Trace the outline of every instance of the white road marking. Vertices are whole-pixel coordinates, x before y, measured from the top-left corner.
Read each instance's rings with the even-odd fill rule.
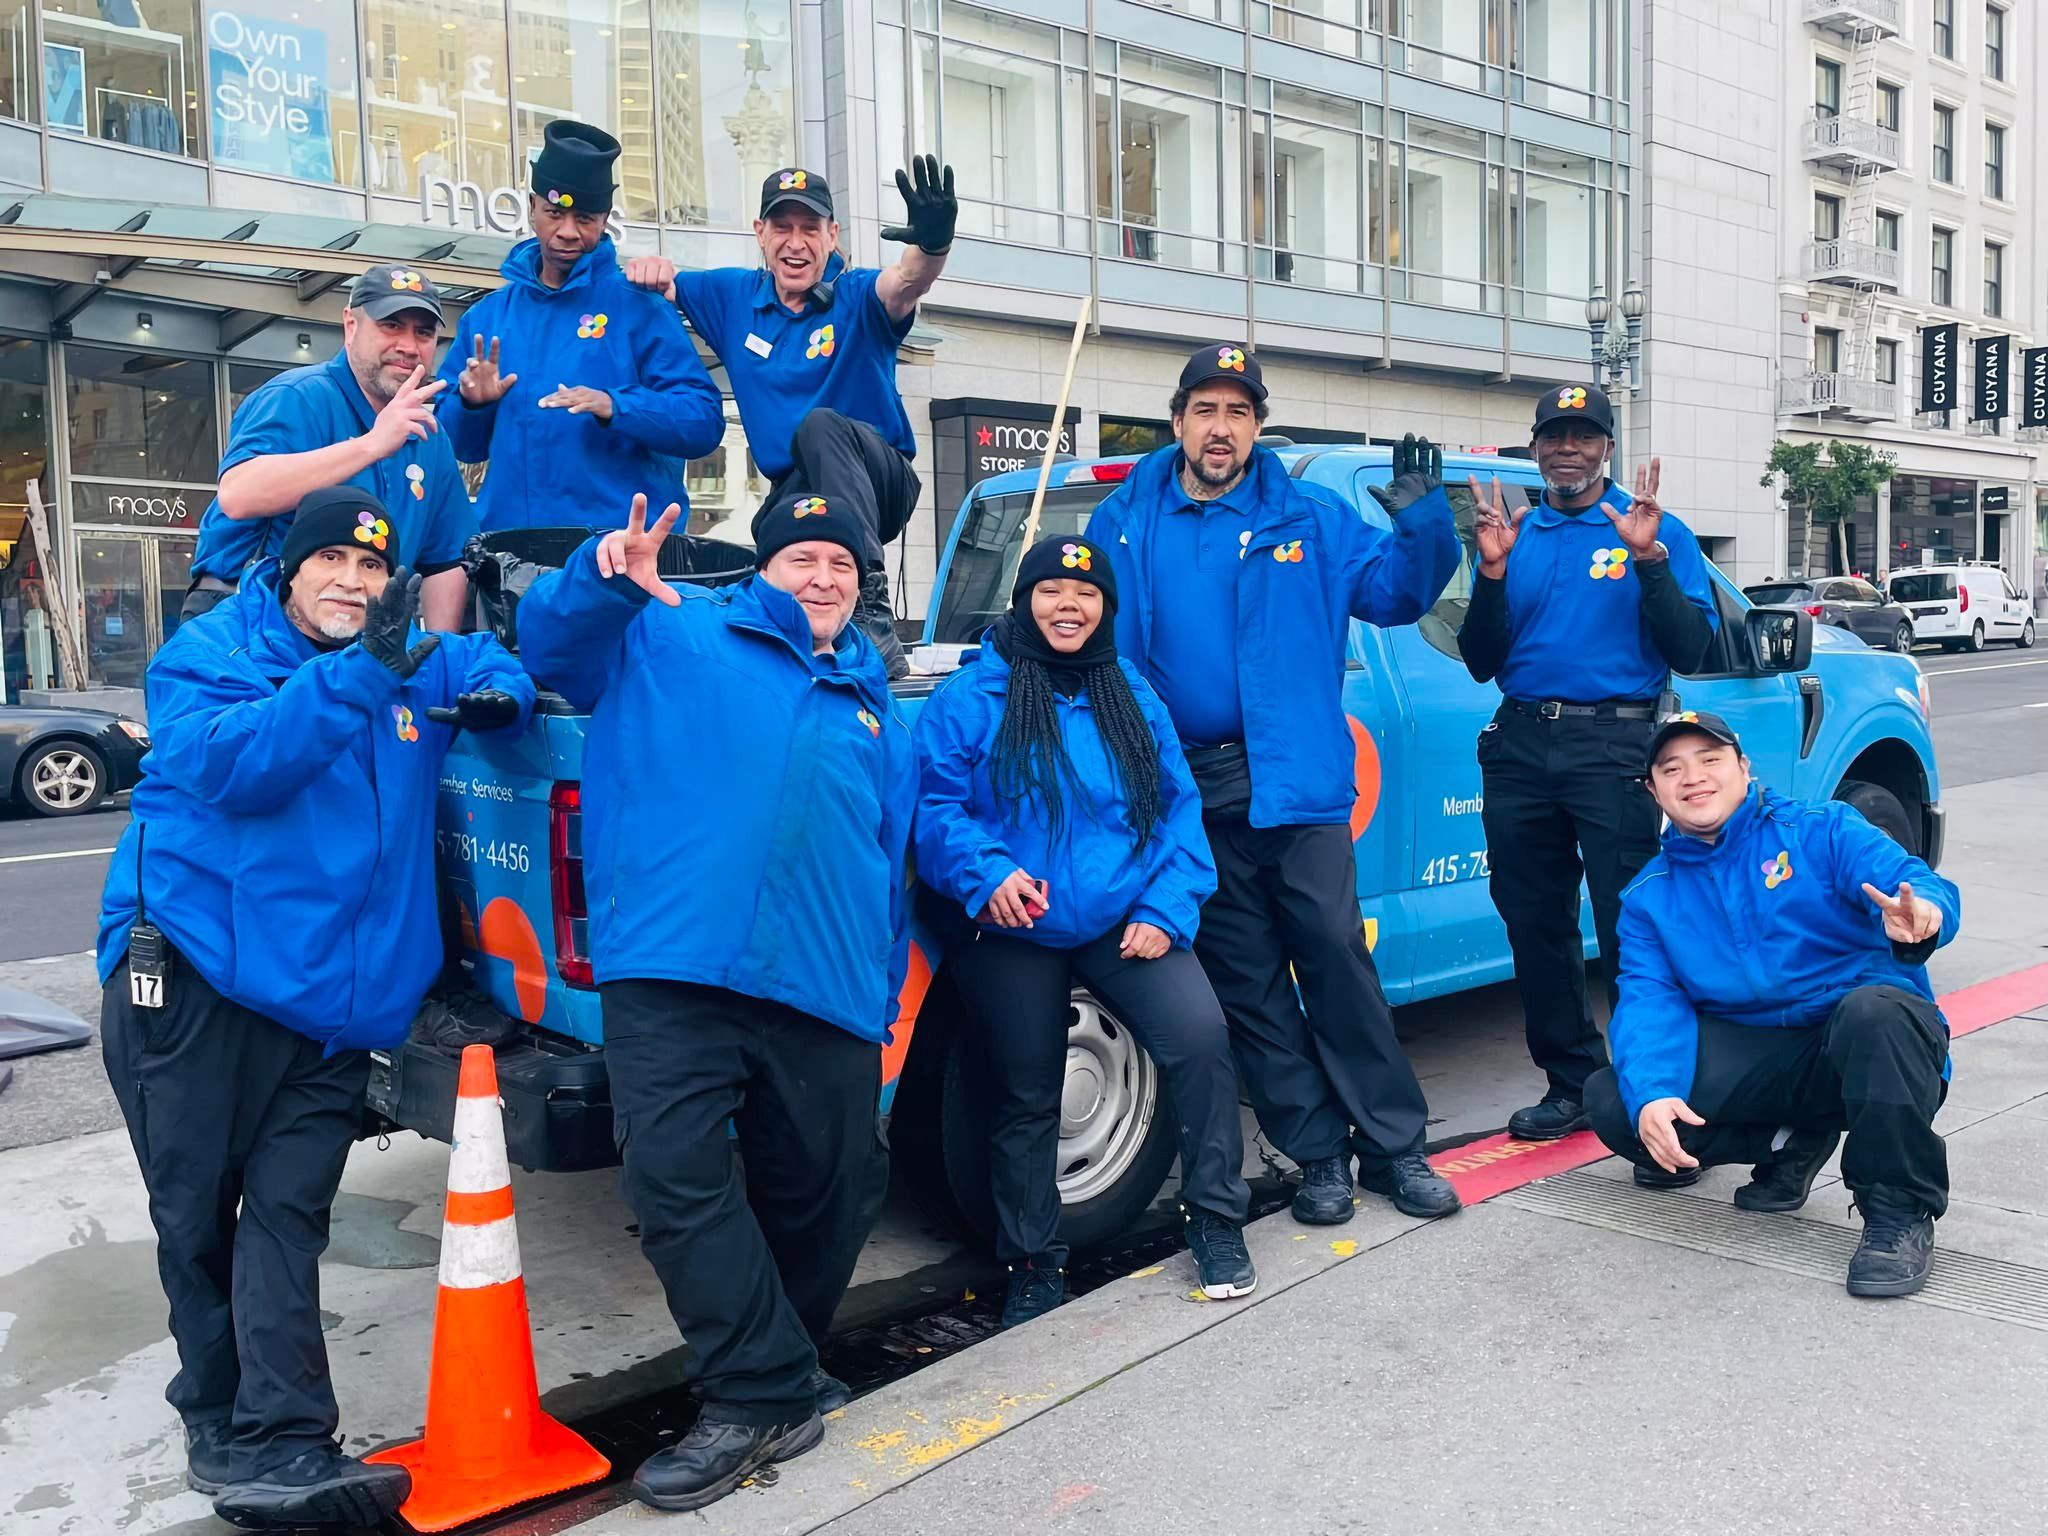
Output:
[[[108,847],[0,857],[0,865],[9,865],[23,863],[103,855],[111,854],[116,849]]]
[[[2038,658],[2031,660],[2010,662],[1979,666],[1963,666],[1932,670],[1922,667],[1922,674],[1930,678],[1949,675],[1970,674],[2032,666],[2048,665],[2048,658]]]

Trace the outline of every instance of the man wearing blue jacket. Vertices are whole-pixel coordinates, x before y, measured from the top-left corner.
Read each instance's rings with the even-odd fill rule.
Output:
[[[721,399],[672,307],[627,282],[605,229],[614,198],[613,168],[621,147],[611,135],[583,123],[560,120],[547,124],[543,148],[534,161],[528,208],[534,236],[512,248],[501,267],[506,284],[466,312],[441,368],[440,420],[460,461],[489,464],[477,498],[478,519],[486,532],[614,519],[635,493],[686,504],[683,462],[714,451],[726,430]]]
[[[187,1427],[189,1482],[236,1525],[373,1524],[403,1502],[410,1474],[341,1456],[318,1303],[318,1257],[366,1086],[369,1050],[399,1046],[443,959],[434,888],[434,807],[440,766],[457,728],[516,730],[529,716],[534,686],[489,636],[419,636],[411,627],[421,579],[399,567],[401,538],[378,499],[346,484],[315,492],[300,503],[278,560],[249,570],[236,597],[181,627],[154,657],[146,680],[154,743],[104,890],[98,944],[104,1059],[144,1177],[180,1368],[166,1394]]]
[[[819,1412],[843,1405],[845,1388],[818,1370],[814,1341],[824,1336],[880,1203],[888,1166],[876,1125],[882,1054],[907,966],[906,853],[916,789],[913,751],[874,648],[850,621],[859,588],[863,528],[820,497],[775,504],[760,523],[758,575],[717,592],[668,586],[657,574],[658,550],[681,511],[672,504],[651,529],[637,497],[625,528],[590,541],[532,587],[517,610],[523,664],[590,716],[582,777],[592,961],[603,1004],[606,1057],[628,1198],[688,1350],[703,1411],[691,1433],[637,1470],[634,1493],[660,1509],[694,1510],[728,1493],[760,1465],[811,1450],[823,1435]]]
[[[1637,1182],[1653,1188],[1692,1184],[1702,1168],[1728,1163],[1758,1164],[1734,1203],[1755,1212],[1799,1209],[1846,1126],[1841,1172],[1865,1224],[1846,1276],[1850,1295],[1901,1296],[1920,1290],[1931,1266],[1934,1221],[1946,1210],[1948,1180],[1944,1143],[1931,1124],[1946,1094],[1948,1033],[1923,962],[1959,928],[1957,888],[1842,802],[1800,804],[1754,784],[1735,733],[1716,714],[1688,712],[1667,718],[1654,735],[1646,762],[1651,795],[1670,823],[1661,850],[1623,894],[1620,1002],[1609,1029],[1614,1064],[1587,1079],[1592,1127],[1609,1147],[1635,1164]]]
[[[1354,1215],[1351,1157],[1358,1156],[1363,1184],[1412,1216],[1442,1216],[1458,1209],[1457,1194],[1423,1157],[1426,1100],[1399,1043],[1362,929],[1352,835],[1354,745],[1340,698],[1352,619],[1387,625],[1415,623],[1438,598],[1460,558],[1453,518],[1425,441],[1404,443],[1391,489],[1378,495],[1394,522],[1389,536],[1332,492],[1296,479],[1255,438],[1268,410],[1259,362],[1245,345],[1226,342],[1196,349],[1169,407],[1178,441],[1149,455],[1092,517],[1087,540],[1107,552],[1122,596],[1116,619],[1117,647],[1164,699],[1200,787],[1220,885],[1204,908],[1195,949],[1227,1016],[1241,1072],[1265,1134],[1304,1171],[1293,1205],[1297,1220],[1337,1225]]]

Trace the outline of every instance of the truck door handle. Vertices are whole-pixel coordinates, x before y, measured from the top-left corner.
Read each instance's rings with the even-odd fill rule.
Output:
[[[1801,761],[1809,758],[1824,719],[1826,706],[1822,679],[1816,675],[1801,675],[1798,681],[1802,702],[1804,726],[1800,754]]]

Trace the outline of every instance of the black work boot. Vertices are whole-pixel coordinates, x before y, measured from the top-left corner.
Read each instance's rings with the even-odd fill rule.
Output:
[[[895,630],[893,608],[886,569],[876,567],[864,573],[852,618],[873,643],[883,659],[890,681],[908,675],[909,663]]]
[[[1196,1261],[1201,1290],[1209,1299],[1218,1300],[1251,1294],[1257,1283],[1256,1269],[1245,1245],[1240,1227],[1222,1217],[1198,1209],[1183,1207],[1184,1229],[1189,1248]]]
[[[1435,1218],[1455,1213],[1462,1208],[1462,1201],[1449,1181],[1431,1167],[1422,1152],[1412,1152],[1378,1163],[1360,1158],[1360,1182],[1363,1188],[1387,1198],[1404,1214],[1414,1217]]]
[[[1676,1172],[1670,1172],[1661,1168],[1636,1165],[1633,1171],[1633,1181],[1638,1187],[1655,1190],[1674,1190],[1690,1187],[1698,1182],[1703,1171],[1700,1167],[1680,1169]]]
[[[1784,1146],[1776,1151],[1769,1160],[1754,1166],[1750,1181],[1735,1192],[1732,1203],[1741,1208],[1758,1212],[1789,1212],[1803,1207],[1815,1178],[1832,1156],[1841,1136],[1838,1131],[1796,1128]]]
[[[1298,1222],[1311,1225],[1339,1225],[1351,1221],[1356,1213],[1349,1153],[1311,1160],[1302,1167],[1303,1179],[1291,1201],[1291,1212]]]
[[[1021,1263],[1009,1266],[1007,1293],[999,1325],[1003,1330],[1018,1326],[1055,1309],[1066,1300],[1066,1272],[1049,1254],[1039,1254]]]
[[[1863,1297],[1897,1297],[1915,1294],[1927,1283],[1933,1254],[1934,1219],[1922,1211],[1874,1195],[1857,1194],[1855,1205],[1864,1218],[1864,1232],[1847,1268],[1846,1285],[1849,1295]]]
[[[816,1412],[787,1424],[764,1426],[735,1423],[721,1417],[717,1405],[709,1405],[681,1441],[643,1462],[632,1479],[632,1493],[643,1502],[665,1511],[687,1511],[701,1508],[732,1492],[744,1479],[766,1464],[791,1459],[816,1447],[824,1436],[823,1424]]]
[[[812,1373],[810,1384],[817,1400],[817,1412],[821,1415],[829,1414],[847,1406],[852,1396],[849,1386],[820,1367]]]
[[[230,1419],[223,1417],[186,1423],[185,1427],[188,1455],[187,1483],[192,1490],[208,1496],[218,1495],[230,1480],[227,1444],[231,1431]]]
[[[395,1513],[411,1492],[411,1472],[396,1464],[371,1464],[344,1455],[332,1444],[312,1448],[257,1476],[225,1484],[215,1501],[213,1510],[223,1521],[247,1529],[292,1529],[323,1526],[374,1526]]]
[[[1516,1111],[1508,1121],[1509,1134],[1520,1141],[1555,1141],[1590,1126],[1590,1119],[1582,1104],[1577,1100],[1548,1094],[1540,1103]]]

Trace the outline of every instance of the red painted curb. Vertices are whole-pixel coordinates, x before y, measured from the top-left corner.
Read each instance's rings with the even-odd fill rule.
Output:
[[[1450,1180],[1465,1205],[1476,1204],[1541,1179],[1589,1165],[1612,1154],[1591,1132],[1580,1132],[1553,1142],[1528,1142],[1501,1132],[1430,1157],[1431,1166]],[[2048,1005],[2048,963],[1998,977],[1942,996],[1940,1000],[1953,1039]]]

